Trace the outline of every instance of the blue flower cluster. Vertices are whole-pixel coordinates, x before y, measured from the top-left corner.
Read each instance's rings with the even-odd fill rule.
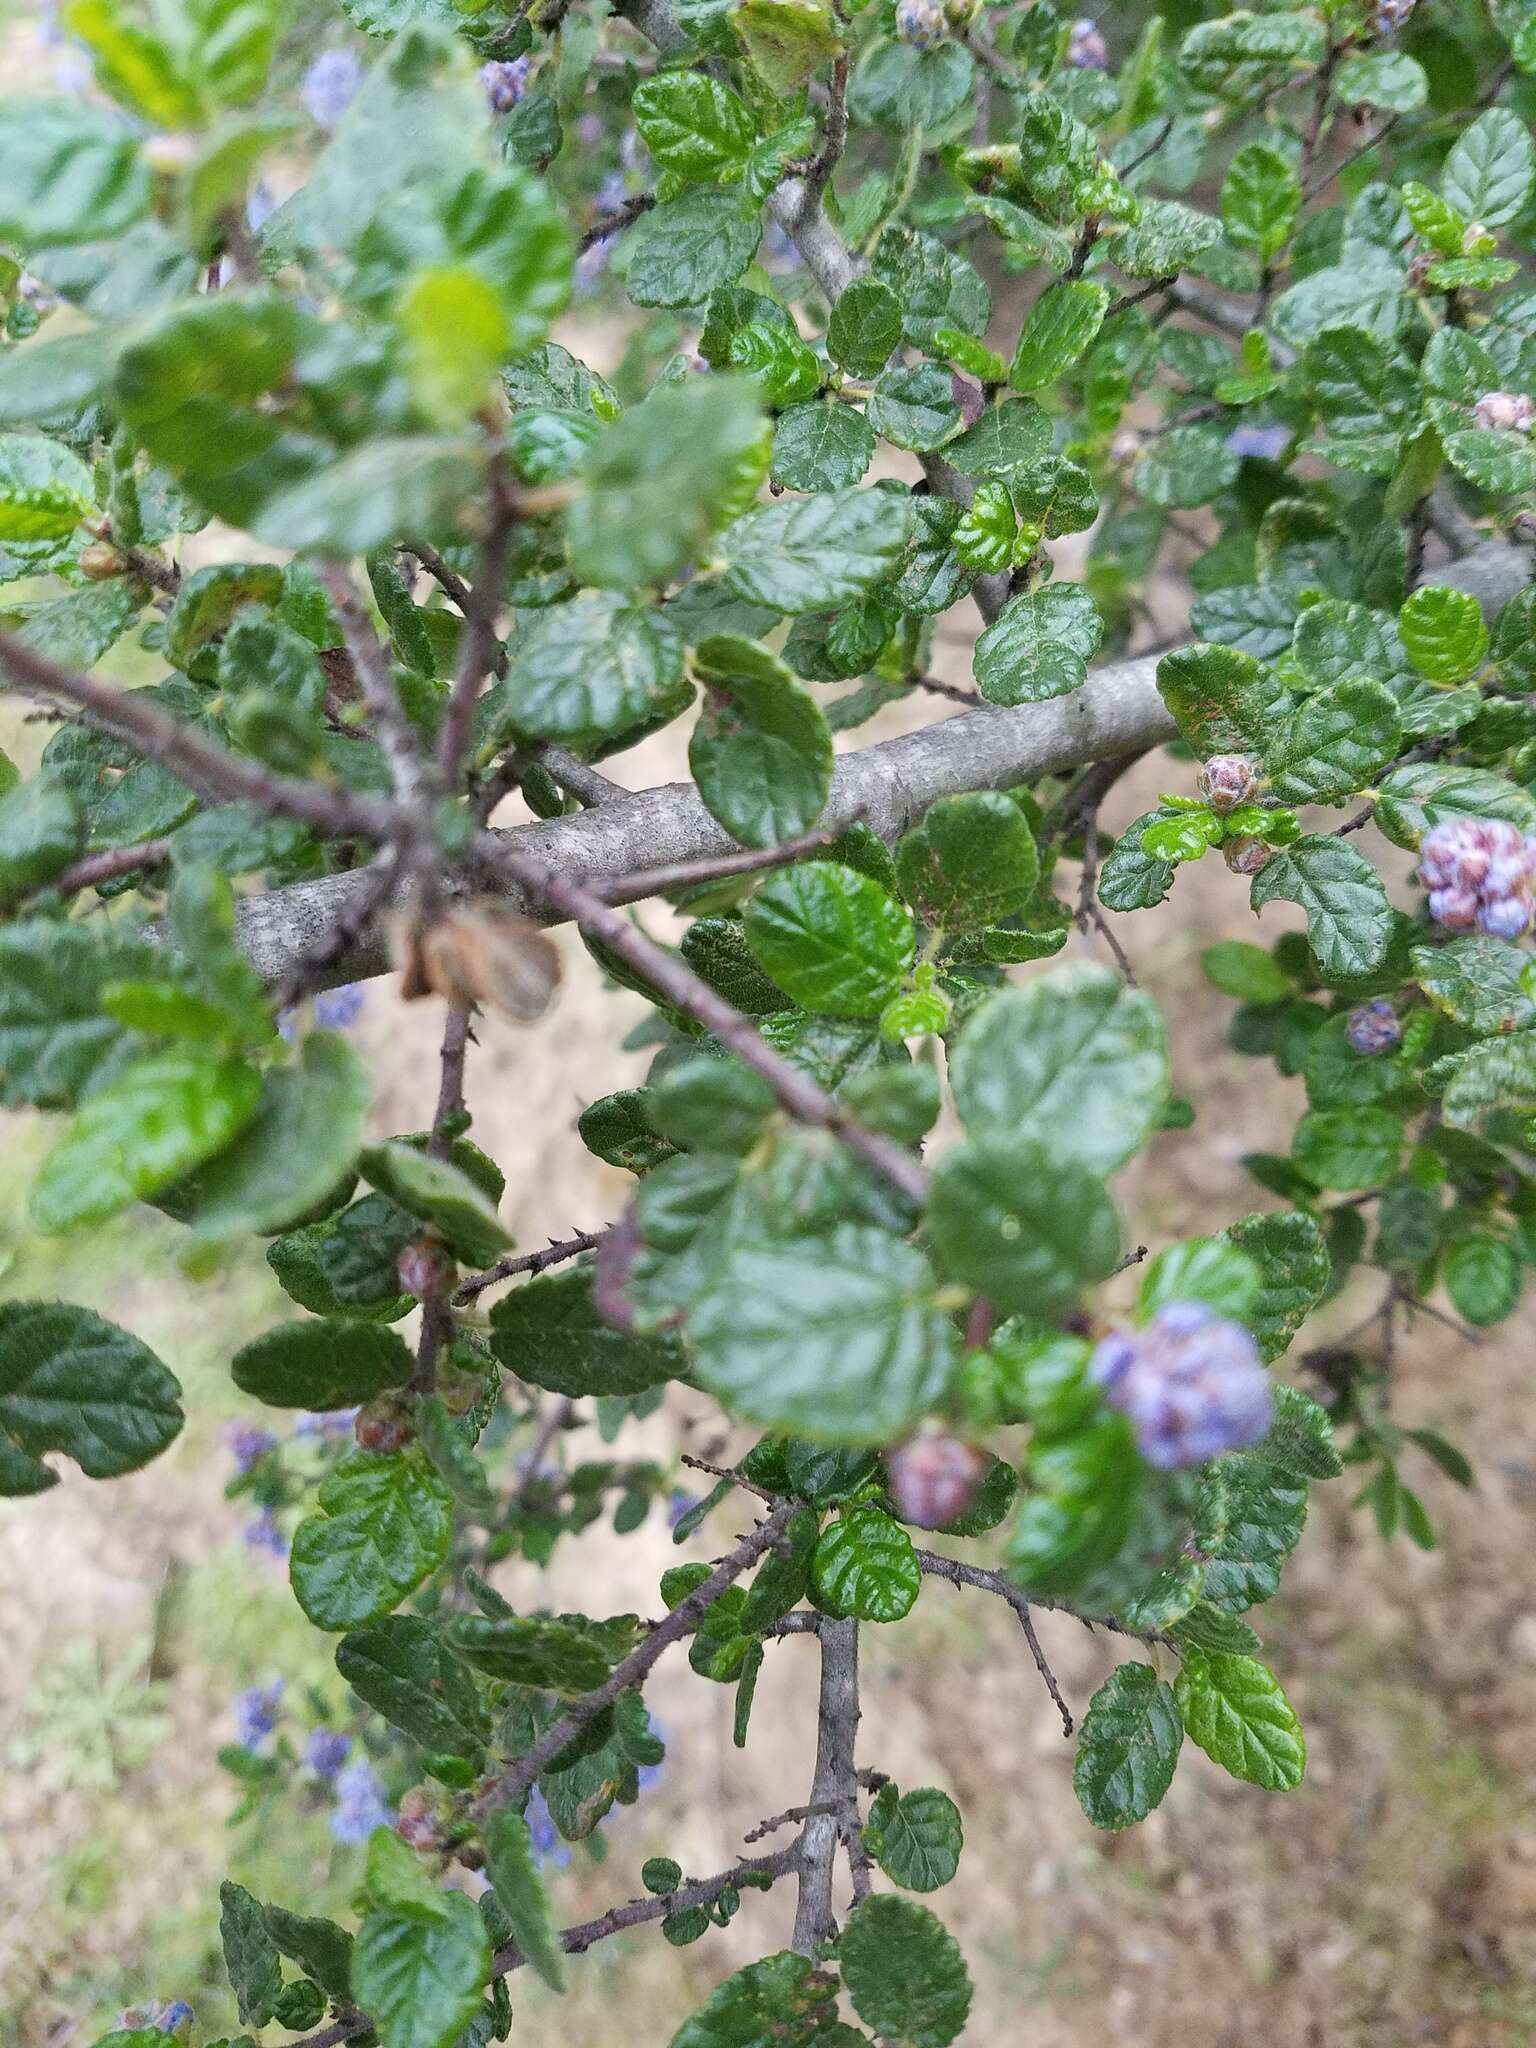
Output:
[[[334,1780],[335,1802],[329,1821],[330,1832],[338,1843],[350,1846],[365,1843],[378,1827],[393,1827],[395,1816],[385,1797],[383,1787],[372,1767],[365,1759],[359,1758],[340,1769]]]
[[[1351,1048],[1363,1055],[1376,1055],[1394,1049],[1402,1040],[1402,1027],[1392,1003],[1384,998],[1377,998],[1350,1011],[1346,1028],[1346,1036]]]
[[[1090,1362],[1090,1378],[1103,1390],[1106,1400],[1129,1418],[1142,1453],[1150,1463],[1165,1470],[1199,1465],[1222,1453],[1251,1445],[1264,1436],[1272,1419],[1273,1395],[1257,1346],[1246,1328],[1202,1303],[1183,1300],[1165,1305],[1141,1329],[1116,1331],[1099,1343]]]
[[[331,130],[338,126],[362,84],[363,68],[358,55],[350,49],[337,49],[323,52],[309,67],[300,83],[300,97],[312,120],[323,129]]]
[[[281,1712],[285,1681],[278,1677],[265,1686],[252,1686],[236,1696],[233,1707],[238,1743],[246,1748],[256,1752],[274,1732]]]

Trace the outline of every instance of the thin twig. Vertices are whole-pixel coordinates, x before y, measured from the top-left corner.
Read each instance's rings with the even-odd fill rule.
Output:
[[[788,1808],[762,1821],[742,1838],[744,1842],[750,1844],[765,1838],[782,1827],[795,1822],[802,1822],[816,1814],[837,1813],[840,1809],[840,1802],[829,1801],[818,1804],[809,1804]]]
[[[589,808],[632,794],[566,750],[546,743],[539,749],[535,758],[559,788]]]
[[[454,1292],[453,1301],[460,1305],[471,1301],[488,1288],[506,1279],[525,1274],[535,1275],[557,1264],[595,1250],[607,1234],[607,1228],[591,1233],[577,1231],[571,1239],[560,1241],[553,1240],[541,1250],[525,1254],[511,1253],[492,1266],[463,1280]]]
[[[820,829],[767,848],[746,849],[607,878],[596,884],[594,890],[606,903],[625,904],[707,883],[782,866],[834,844],[840,833]]]
[[[580,236],[577,249],[582,253],[621,231],[656,206],[657,196],[654,191],[646,191],[628,199],[610,212],[596,219]]]
[[[458,666],[439,730],[436,761],[439,789],[446,794],[457,788],[473,732],[475,709],[484,681],[492,672],[501,651],[495,625],[521,504],[499,448],[492,452],[488,473],[489,520],[473,585],[464,608],[465,626],[460,640]]]
[[[385,650],[378,639],[348,574],[337,562],[321,563],[318,574],[328,593],[342,629],[343,638],[371,726],[388,763],[395,791],[403,807],[417,805],[424,792],[427,761],[420,735],[407,716]]]
[[[1137,1641],[1174,1648],[1179,1647],[1172,1637],[1161,1631],[1139,1631],[1109,1616],[1084,1613],[1069,1604],[1053,1598],[1026,1594],[1001,1573],[953,1559],[919,1548],[915,1553],[921,1570],[925,1574],[941,1578],[958,1587],[967,1586],[988,1592],[1000,1598],[1021,1615],[1032,1607],[1068,1614],[1090,1629],[1101,1628]]]
[[[157,838],[125,846],[105,849],[85,855],[38,888],[28,891],[28,895],[47,893],[68,896],[88,887],[97,886],[141,869],[160,866],[170,855],[170,841],[165,838]]]
[[[712,1602],[741,1576],[753,1563],[780,1540],[795,1505],[785,1501],[749,1532],[643,1641],[620,1662],[602,1685],[572,1701],[564,1713],[483,1792],[477,1806],[481,1815],[518,1800],[591,1721],[630,1688],[640,1685],[667,1648],[692,1632]]]

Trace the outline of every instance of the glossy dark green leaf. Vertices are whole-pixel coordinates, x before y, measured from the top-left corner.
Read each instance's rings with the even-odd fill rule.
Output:
[[[1150,1664],[1120,1664],[1093,1696],[1081,1727],[1074,1770],[1074,1788],[1084,1814],[1095,1827],[1117,1830],[1143,1820],[1160,1802],[1172,1781],[1185,1731],[1173,1691]]]
[[[870,1622],[891,1622],[903,1618],[916,1602],[921,1584],[921,1573],[910,1537],[900,1523],[877,1507],[859,1507],[835,1517],[822,1531],[811,1559],[811,1582],[818,1604],[830,1612]]]
[[[452,1498],[440,1480],[419,1453],[377,1454],[359,1450],[348,1453],[323,1482],[316,1497],[316,1510],[300,1521],[293,1540],[289,1574],[299,1605],[315,1626],[330,1631],[357,1628],[379,1621],[444,1561],[452,1528]]]
[[[910,917],[877,883],[840,863],[821,860],[800,863],[773,876],[756,891],[747,910],[746,937],[760,965],[790,996],[810,1010],[845,1016],[876,1016],[899,989],[915,958],[916,942]]]
[[[398,1335],[370,1323],[330,1318],[284,1324],[239,1349],[230,1364],[236,1386],[270,1405],[319,1412],[344,1408],[374,1399],[378,1394],[408,1384],[414,1362],[412,1353]]]
[[[542,1275],[512,1291],[495,1304],[492,1313],[492,1347],[502,1363],[522,1380],[571,1397],[591,1395],[631,1395],[676,1377],[685,1369],[682,1354],[673,1338],[622,1333],[603,1321],[593,1305],[591,1274],[577,1268],[562,1273]]]
[[[1012,598],[975,644],[974,671],[983,695],[994,704],[1011,705],[1041,701],[1077,689],[1086,678],[1088,664],[1102,643],[1103,620],[1087,591],[1079,585],[1053,584]]]
[[[58,1474],[41,1460],[46,1452],[63,1452],[91,1478],[108,1478],[139,1469],[172,1443],[182,1427],[181,1388],[172,1373],[135,1336],[85,1309],[61,1303],[13,1302],[0,1304],[0,1494],[35,1493],[56,1484]]]
[[[888,1894],[875,1894],[856,1906],[844,1929],[838,1952],[844,1987],[857,2014],[875,2035],[909,2041],[913,2048],[947,2048],[964,2027],[971,2005],[971,1983],[959,1946],[934,1915],[916,1902]]]

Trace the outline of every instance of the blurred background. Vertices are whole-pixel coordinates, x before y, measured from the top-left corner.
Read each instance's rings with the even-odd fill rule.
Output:
[[[956,1798],[968,1836],[957,1880],[938,1904],[966,1951],[977,1993],[966,2040],[979,2048],[1253,2048],[1509,2047],[1536,2040],[1536,1590],[1530,1570],[1536,1467],[1530,1388],[1534,1317],[1528,1309],[1476,1346],[1425,1320],[1399,1348],[1393,1397],[1400,1420],[1445,1431],[1474,1460],[1474,1490],[1415,1471],[1442,1538],[1435,1551],[1382,1543],[1343,1479],[1315,1491],[1312,1519],[1279,1599],[1259,1615],[1270,1658],[1307,1726],[1311,1762],[1302,1788],[1282,1798],[1235,1785],[1188,1745],[1170,1796],[1147,1823],[1125,1836],[1094,1835],[1071,1792],[1072,1751],[1006,1608],[933,1581],[906,1622],[867,1629],[860,1762]],[[368,1826],[404,1789],[382,1756],[351,1779],[310,1770],[299,1794],[266,1801],[242,1761],[300,1749],[317,1721],[352,1728],[331,1648],[295,1609],[271,1528],[227,1488],[252,1450],[239,1425],[292,1429],[233,1390],[225,1363],[242,1341],[292,1310],[254,1247],[191,1274],[176,1227],[146,1208],[81,1244],[38,1240],[23,1223],[45,1120],[0,1117],[0,1296],[84,1302],[137,1332],[183,1379],[189,1424],[171,1451],[138,1476],[97,1486],[67,1468],[57,1489],[0,1511],[0,2048],[84,2048],[134,2002],[186,1999],[200,2042],[235,2026],[217,1943],[217,1882],[231,1874],[263,1898],[346,1916]],[[1196,1105],[1193,1128],[1161,1135],[1119,1183],[1129,1242],[1158,1246],[1269,1204],[1240,1166],[1245,1152],[1286,1149],[1302,1088],[1226,1048],[1227,1002],[1202,983],[1199,952],[1220,937],[1273,936],[1284,907],[1256,934],[1242,883],[1211,861],[1181,874],[1176,908],[1116,921],[1118,933],[1173,1029],[1176,1088]],[[730,1746],[732,1694],[665,1660],[646,1694],[668,1755],[640,1802],[546,1866],[558,1923],[582,1920],[637,1892],[644,1858],[665,1852],[699,1875],[730,1865],[759,1821],[806,1796],[813,1736],[812,1646],[792,1639],[769,1653],[746,1751]],[[507,1172],[503,1216],[525,1248],[616,1215],[628,1182],[582,1149],[574,1120],[591,1097],[641,1078],[647,1055],[618,1050],[644,1006],[608,986],[569,931],[559,934],[566,979],[554,1013],[528,1032],[488,1021],[469,1065],[475,1136]],[[573,1961],[565,2000],[514,1978],[515,2041],[662,2044],[716,1981],[786,1938],[788,1900],[750,1896],[735,1923],[680,1951],[643,1929]],[[547,1574],[518,1559],[495,1576],[515,1606],[650,1612],[667,1563],[718,1554],[744,1525],[728,1507],[678,1550],[659,1503],[638,1533],[619,1538],[605,1522],[561,1544]],[[439,1013],[372,982],[348,1028],[375,1078],[375,1133],[421,1128],[435,1098]],[[673,1387],[657,1413],[624,1433],[623,1456],[729,1455],[737,1448],[704,1398]],[[45,12],[0,6],[0,90],[67,85]],[[1106,1638],[1044,1614],[1042,1642],[1078,1715],[1117,1658]],[[674,731],[607,766],[634,788],[683,774],[685,735]],[[611,370],[625,347],[596,303],[559,333],[586,361]],[[1181,771],[1155,759],[1116,786],[1104,822],[1118,830]],[[941,627],[935,672],[968,682],[971,622],[962,610]],[[30,768],[49,730],[0,705],[0,746]],[[1178,632],[1185,597],[1175,586],[1152,592],[1146,642]],[[1343,1332],[1370,1303],[1348,1293],[1309,1325],[1306,1344]],[[859,730],[860,745],[941,710],[926,698]],[[189,561],[235,551],[213,531],[191,543]],[[113,658],[125,680],[152,673],[131,647]],[[1017,327],[1003,290],[997,327]]]

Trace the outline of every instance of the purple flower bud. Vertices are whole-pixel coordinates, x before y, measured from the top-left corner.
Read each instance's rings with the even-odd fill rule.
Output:
[[[1267,1432],[1272,1415],[1272,1391],[1255,1342],[1244,1326],[1195,1301],[1165,1305],[1140,1331],[1114,1333],[1098,1346],[1089,1365],[1090,1377],[1103,1389],[1106,1400],[1129,1418],[1143,1455],[1154,1465],[1166,1470],[1198,1465],[1222,1453],[1254,1444]]]
[[[524,1816],[529,1829],[533,1851],[539,1863],[556,1868],[564,1868],[571,1861],[571,1850],[559,1835],[542,1792],[536,1785],[529,1794]]]
[[[364,1008],[365,994],[361,984],[345,984],[316,996],[314,1003],[314,1019],[318,1028],[333,1030],[346,1030],[356,1021]]]
[[[330,130],[338,126],[362,84],[363,68],[357,53],[350,49],[337,49],[324,52],[314,60],[301,81],[300,96],[307,112],[318,126]]]
[[[1073,68],[1103,70],[1108,68],[1108,52],[1105,40],[1092,18],[1078,18],[1071,25],[1064,61]]]
[[[576,140],[586,147],[592,148],[601,144],[604,138],[604,126],[601,116],[593,111],[579,116],[574,129]]]
[[[492,111],[498,114],[506,114],[522,101],[526,92],[531,60],[526,55],[513,60],[488,62],[481,68],[481,82]]]
[[[1428,906],[1431,916],[1447,930],[1462,931],[1482,930],[1496,936],[1515,938],[1530,927],[1536,895],[1536,851],[1512,824],[1503,820],[1460,818],[1441,822],[1424,835],[1420,845],[1419,877],[1429,889]]]
[[[683,1519],[698,1503],[698,1496],[683,1489],[674,1489],[669,1493],[667,1507],[667,1525],[670,1530],[675,1530]]]
[[[1431,916],[1448,930],[1466,932],[1473,930],[1477,922],[1478,900],[1475,891],[1446,888],[1432,891],[1428,898],[1428,906]]]
[[[1347,1041],[1355,1051],[1363,1055],[1375,1055],[1392,1049],[1400,1043],[1402,1035],[1401,1026],[1392,1004],[1385,999],[1377,998],[1351,1011],[1346,1028]]]
[[[327,1783],[334,1781],[346,1762],[351,1750],[351,1737],[345,1733],[325,1727],[318,1727],[312,1730],[306,1742],[304,1754],[305,1761],[314,1772]]]
[[[1478,908],[1476,923],[1485,934],[1509,940],[1517,939],[1529,928],[1532,920],[1532,908],[1529,901],[1519,896],[1485,898]]]
[[[351,1408],[326,1412],[305,1411],[300,1413],[293,1426],[292,1434],[295,1439],[337,1440],[353,1435],[360,1408]]]
[[[895,31],[898,39],[922,50],[932,49],[945,40],[948,34],[948,25],[942,0],[897,0],[895,11]]]
[[[286,1682],[279,1677],[264,1687],[256,1686],[247,1689],[236,1696],[233,1707],[238,1743],[254,1751],[274,1732],[279,1716]]]
[[[1479,428],[1511,431],[1529,435],[1536,416],[1536,408],[1528,394],[1493,390],[1478,399],[1473,409],[1474,424]]]
[[[1414,11],[1416,0],[1378,0],[1373,24],[1377,35],[1390,38],[1395,35],[1409,19]]]
[[[264,1551],[276,1558],[282,1559],[288,1555],[289,1545],[272,1509],[268,1506],[247,1524],[242,1532],[244,1544],[253,1551]]]
[[[264,1427],[247,1423],[235,1423],[227,1426],[223,1433],[225,1443],[241,1476],[247,1474],[266,1453],[276,1447],[278,1439],[274,1433]]]
[[[926,1431],[885,1453],[887,1482],[896,1513],[903,1522],[922,1528],[941,1528],[969,1511],[988,1461],[971,1446],[946,1432]]]
[[[336,1799],[329,1821],[330,1832],[336,1841],[344,1845],[356,1845],[366,1842],[378,1827],[393,1827],[394,1815],[385,1798],[382,1786],[370,1763],[360,1758],[341,1769],[334,1782]]]
[[[1213,810],[1223,814],[1251,800],[1258,788],[1258,775],[1251,761],[1242,754],[1216,755],[1206,762],[1199,775],[1198,782],[1200,793]]]
[[[177,1999],[165,2004],[153,2025],[160,2031],[168,2035],[182,2031],[189,2026],[194,2016],[193,2009],[186,2001]]]
[[[1269,863],[1272,850],[1264,841],[1256,838],[1242,838],[1228,842],[1222,849],[1224,862],[1231,873],[1246,876],[1256,875]]]

